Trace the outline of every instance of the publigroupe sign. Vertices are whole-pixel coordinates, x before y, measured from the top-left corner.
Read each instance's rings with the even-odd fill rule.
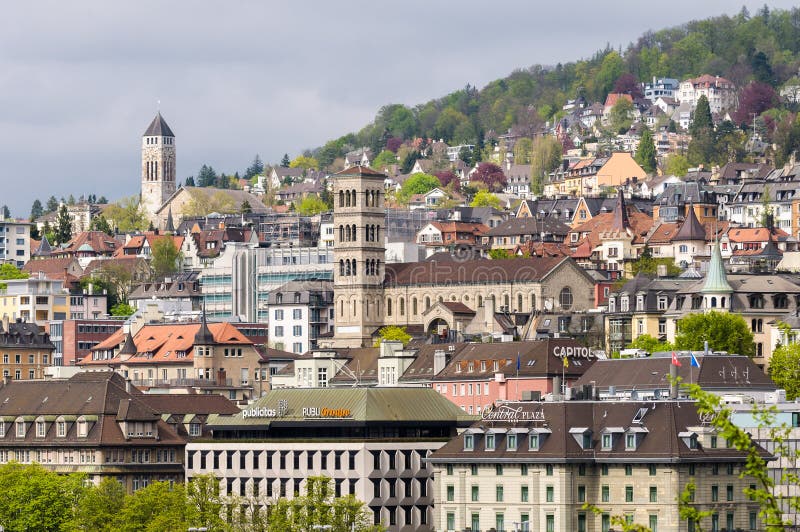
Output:
[[[573,358],[584,358],[588,359],[596,357],[595,353],[588,347],[576,346],[555,346],[553,349],[553,355],[558,358],[568,357]]]
[[[301,417],[308,419],[338,419],[351,418],[352,414],[351,409],[337,408],[305,407],[301,409]],[[253,407],[242,410],[242,415],[243,419],[254,418],[273,418],[284,417],[288,412],[266,407]]]

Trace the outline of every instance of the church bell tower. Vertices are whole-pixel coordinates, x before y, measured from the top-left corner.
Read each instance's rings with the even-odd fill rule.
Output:
[[[156,218],[156,212],[176,190],[176,160],[175,137],[172,131],[159,112],[152,121],[142,137],[142,144],[141,205],[147,217],[157,228],[159,224]]]
[[[385,274],[385,250],[384,246],[385,228],[384,185],[385,175],[369,168],[357,166],[338,172],[333,178],[335,243],[334,248],[334,297],[335,311],[334,346],[339,347],[371,347],[373,333],[383,325],[384,300],[383,285]]]

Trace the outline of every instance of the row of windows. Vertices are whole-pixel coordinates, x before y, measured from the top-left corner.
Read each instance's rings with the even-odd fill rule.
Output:
[[[303,337],[303,327],[299,325],[295,325],[292,329],[292,336],[297,337]],[[284,326],[275,326],[273,329],[274,333],[273,334],[274,337],[279,338],[284,336]]]
[[[275,309],[274,314],[274,321],[282,321],[284,318],[284,309]],[[295,320],[301,320],[303,317],[303,313],[302,309],[292,309],[292,318]]]
[[[519,467],[519,472],[521,476],[527,476],[531,468],[540,470],[544,468],[545,476],[554,476],[554,464],[544,464],[544,466],[533,466],[526,464],[504,466],[503,464],[493,464],[494,472],[495,476],[502,476],[512,468]],[[601,476],[608,476],[610,470],[616,467],[620,467],[624,468],[625,476],[633,476],[634,470],[640,467],[629,464],[625,464],[621,466],[617,466],[606,464],[599,464],[597,467]],[[587,476],[587,472],[594,471],[595,467],[587,464],[577,464],[577,476]],[[708,466],[702,466],[699,472],[702,476],[705,467],[713,475],[720,475],[720,464],[712,464]],[[648,476],[656,476],[658,472],[658,468],[656,464],[644,464],[641,468],[647,468]],[[736,470],[735,464],[731,463],[724,464],[725,470],[728,475],[734,475],[739,473]],[[470,464],[470,476],[478,476],[481,468],[478,464]],[[698,474],[698,467],[694,464],[688,464],[687,471],[690,476],[694,476]],[[448,476],[453,476],[455,471],[454,464],[446,464],[444,473]]]
[[[354,276],[358,274],[356,259],[340,259],[339,264],[339,275],[343,277],[346,276]],[[368,259],[364,261],[364,271],[365,275],[378,275],[380,272],[380,259]]]
[[[26,356],[27,364],[37,364],[37,354],[29,354]],[[22,364],[23,356],[22,354],[14,354],[14,364]],[[49,364],[49,360],[50,358],[48,354],[41,354],[41,363],[45,365]],[[11,359],[9,354],[5,353],[2,359],[4,364],[9,364]]]
[[[339,191],[339,207],[353,207],[357,206],[357,191],[353,189],[354,190]],[[380,190],[375,190],[369,189],[364,191],[365,203],[365,207],[380,207],[380,198],[381,194]]]

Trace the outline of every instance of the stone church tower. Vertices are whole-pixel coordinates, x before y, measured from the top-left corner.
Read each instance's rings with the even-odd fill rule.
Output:
[[[142,138],[142,171],[141,204],[146,216],[154,225],[158,225],[155,213],[176,190],[176,161],[175,138],[173,133],[159,112],[155,117],[145,132]]]
[[[334,298],[335,310],[334,347],[353,347],[372,346],[372,334],[383,325],[384,302],[385,252],[384,244],[385,230],[384,186],[385,175],[369,168],[357,166],[339,172],[333,177],[335,242],[334,251]]]

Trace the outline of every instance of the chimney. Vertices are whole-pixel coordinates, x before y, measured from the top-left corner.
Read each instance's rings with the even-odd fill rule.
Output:
[[[439,374],[444,369],[447,364],[447,356],[445,350],[436,350],[434,354],[434,363],[433,372],[434,376]]]
[[[125,389],[128,394],[132,393],[132,383],[130,378],[126,378],[125,381]]]
[[[490,326],[494,321],[494,316],[496,311],[495,304],[495,298],[492,294],[492,296],[487,296],[484,300],[485,323],[488,330],[492,330]]]
[[[678,374],[677,365],[670,363],[670,399],[675,400],[678,398],[678,387],[677,380]]]

